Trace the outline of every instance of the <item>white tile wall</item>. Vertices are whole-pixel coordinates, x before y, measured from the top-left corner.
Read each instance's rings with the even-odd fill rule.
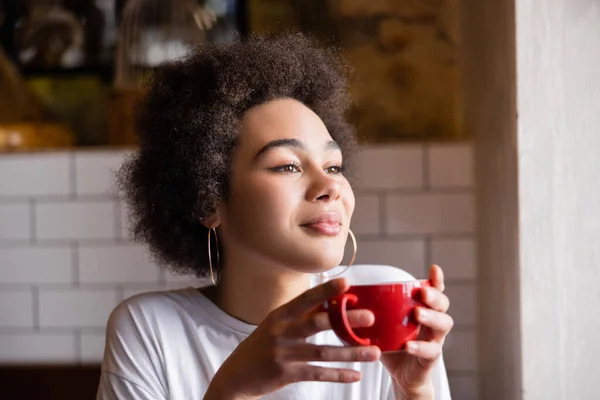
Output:
[[[86,363],[98,363],[98,360],[101,360],[103,356],[105,343],[105,335],[102,333],[83,333],[81,337],[79,353],[81,357],[81,362]]]
[[[34,158],[27,154],[21,155],[5,155],[0,160],[0,196],[18,197],[23,196],[50,196],[52,195],[63,196],[70,194],[71,187],[70,182],[71,178],[70,167],[71,158],[69,154],[39,154]]]
[[[93,327],[97,327],[102,328],[106,323],[111,311],[117,304],[119,298],[116,289],[109,288],[103,289],[80,289],[41,289],[39,295],[39,324],[41,328],[54,327],[66,327],[70,328]]]
[[[474,177],[472,153],[470,148],[462,145],[452,144],[436,146],[428,148],[427,155],[430,175],[428,183],[431,188],[438,188],[442,187],[447,188],[472,187]]]
[[[355,235],[366,234],[373,234],[378,235],[381,231],[380,202],[379,196],[375,194],[367,194],[355,193],[356,202],[355,209],[352,217],[351,228]]]
[[[437,263],[442,263],[446,279],[476,279],[476,244],[473,237],[460,239],[433,239],[431,243],[431,261]]]
[[[74,240],[97,239],[114,239],[116,228],[116,218],[114,214],[115,200],[96,200],[92,201],[86,200],[80,201],[40,202],[36,204],[35,217],[36,215],[35,228],[37,240]]]
[[[359,186],[364,189],[387,189],[410,188],[419,188],[423,187],[423,146],[417,145],[408,145],[403,147],[393,146],[374,146],[363,149],[359,155],[357,166],[355,185]]]
[[[473,233],[475,227],[474,214],[474,205],[471,193],[421,193],[417,194],[396,194],[386,197],[387,233],[392,234],[456,234]]]
[[[450,375],[450,382],[451,392],[454,398],[458,400],[475,400],[478,398],[477,389],[477,378],[476,374],[470,373],[472,374],[466,374],[466,376],[453,374]]]
[[[120,300],[141,292],[199,284],[196,279],[172,275],[155,267],[144,248],[129,242],[127,228],[127,210],[115,196],[113,176],[127,153],[106,151],[0,156],[0,363],[44,362],[99,362],[103,353],[105,323],[110,312]],[[475,228],[471,170],[472,159],[470,144],[424,145],[411,144],[398,146],[375,146],[364,148],[360,155],[355,188],[357,204],[352,226],[359,244],[356,263],[394,264],[417,276],[425,276],[429,263],[436,262],[444,268],[456,329],[447,340],[445,358],[455,399],[476,399],[475,294]]]
[[[447,336],[444,347],[444,354],[445,360],[449,367],[449,370],[453,372],[468,372],[476,370],[476,348],[477,344],[475,332],[471,330],[464,330],[457,327]]]
[[[473,285],[473,281],[461,282],[462,283],[450,281],[446,285],[446,295],[452,300],[451,309],[449,312],[453,317],[456,326],[463,326],[473,327],[476,323],[477,303],[475,286]]]
[[[19,289],[11,290],[0,291],[0,328],[5,327],[24,327],[33,328],[34,324],[33,307],[33,302],[34,302],[32,290],[17,290]],[[19,312],[15,312],[15,307],[17,304],[19,308]]]
[[[73,265],[72,267],[73,254],[71,246],[67,245],[50,247],[25,245],[17,247],[0,247],[0,284],[42,284],[65,283],[69,284],[73,282]]]
[[[75,187],[76,195],[107,195],[116,194],[115,174],[125,158],[130,153],[119,151],[101,151],[97,152],[88,152],[74,153],[76,174]]]
[[[5,203],[0,203],[0,240],[9,241],[30,240],[32,236],[32,224],[31,220],[32,208],[30,203],[26,202],[16,203],[9,202]]]
[[[70,363],[77,362],[75,347],[75,336],[73,333],[53,334],[30,332],[22,332],[20,333],[6,333],[0,334],[0,359],[4,363],[38,363],[42,364],[55,363]]]
[[[149,255],[145,248],[140,245],[132,245],[128,244],[116,245],[83,245],[79,247],[79,278],[81,283],[110,283],[117,284],[140,283],[154,283],[159,281],[160,271],[155,265],[150,262]]]

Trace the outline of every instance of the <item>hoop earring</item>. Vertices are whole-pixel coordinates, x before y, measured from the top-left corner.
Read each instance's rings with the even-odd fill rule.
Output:
[[[353,264],[355,260],[357,252],[357,242],[355,237],[352,231],[349,228],[348,232],[349,236],[350,236],[353,243],[353,254],[350,261],[349,262],[345,268],[340,272],[334,275],[327,276],[328,279],[331,278],[339,276],[346,272]]]
[[[217,233],[215,228],[209,228],[208,233],[208,254],[211,280],[214,286],[217,286],[220,280],[220,276],[218,273],[218,279],[215,279],[215,273],[213,269],[213,266],[211,254],[211,232],[214,232],[215,239],[217,251],[217,265],[220,270],[220,260],[219,253],[218,238]]]

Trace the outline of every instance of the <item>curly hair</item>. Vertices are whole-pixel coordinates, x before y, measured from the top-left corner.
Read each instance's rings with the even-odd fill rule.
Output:
[[[137,123],[139,138],[139,150],[127,159],[117,174],[117,181],[128,205],[133,239],[148,244],[151,253],[158,264],[176,273],[207,277],[208,271],[207,228],[199,221],[202,217],[210,215],[219,203],[227,199],[231,159],[236,143],[240,121],[246,111],[255,106],[279,98],[292,98],[306,105],[322,119],[330,134],[342,149],[346,164],[356,145],[353,128],[346,122],[344,115],[349,105],[346,89],[346,74],[348,69],[334,48],[321,48],[310,38],[298,32],[275,37],[255,36],[226,45],[203,45],[196,48],[186,57],[161,66],[150,80],[147,93],[139,108]]]

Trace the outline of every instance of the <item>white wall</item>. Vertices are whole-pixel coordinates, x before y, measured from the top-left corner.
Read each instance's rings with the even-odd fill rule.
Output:
[[[0,363],[95,363],[101,360],[106,319],[117,302],[137,292],[191,284],[189,279],[169,276],[151,264],[144,248],[128,242],[126,212],[120,201],[110,193],[113,184],[112,171],[118,167],[126,153],[107,151],[81,151],[73,153],[61,153],[0,156]],[[444,266],[456,327],[447,341],[445,356],[455,399],[476,399],[475,266],[474,217],[471,149],[469,144],[428,145],[411,145],[363,148],[359,162],[359,181],[355,186],[357,207],[353,222],[353,229],[360,244],[356,263],[379,263],[397,265],[418,276],[424,276],[428,265],[434,262]]]
[[[517,1],[517,59],[519,116],[518,133],[519,155],[520,258],[523,391],[525,399],[600,399],[600,366],[597,361],[600,356],[600,286],[600,4],[595,0],[547,0],[536,4],[525,1]]]

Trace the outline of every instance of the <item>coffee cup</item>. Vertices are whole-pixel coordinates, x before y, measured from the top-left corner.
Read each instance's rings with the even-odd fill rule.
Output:
[[[407,342],[416,339],[420,331],[420,324],[416,321],[414,313],[416,306],[422,305],[420,299],[420,292],[422,288],[430,285],[429,280],[412,280],[408,281],[362,285],[351,285],[348,291],[329,300],[326,305],[329,317],[333,330],[340,340],[349,345],[374,345],[379,347],[382,352],[402,351]],[[356,309],[366,309],[371,311],[375,318],[374,323],[371,327],[352,328],[348,320],[347,311]]]

